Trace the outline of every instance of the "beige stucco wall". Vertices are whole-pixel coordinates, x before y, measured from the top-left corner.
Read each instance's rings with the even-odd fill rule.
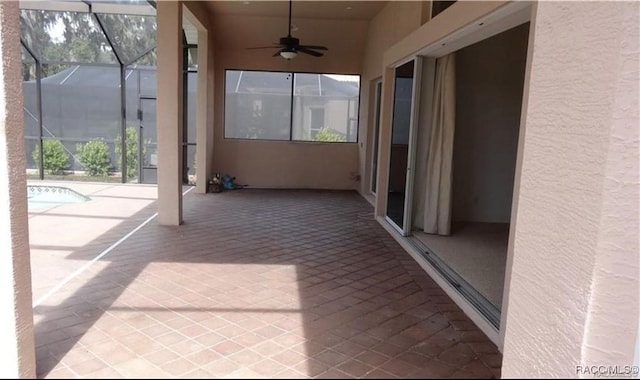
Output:
[[[196,123],[197,124],[196,177],[202,179],[196,182],[196,192],[204,194],[207,190],[207,179],[212,177],[213,171],[213,106],[214,70],[199,70],[197,76],[198,83],[197,98]],[[186,15],[198,31],[198,51],[197,66],[203,68],[208,68],[213,61],[213,28],[208,10],[203,2],[196,2],[190,1],[184,3]]]
[[[0,87],[0,205],[0,284],[0,336],[2,340],[0,347],[0,378],[13,378],[36,377],[33,324],[28,224],[23,126],[22,95],[19,15],[18,2],[0,2],[0,56],[1,60]]]
[[[509,223],[510,219],[519,130],[528,35],[528,25],[524,24],[455,52],[456,99],[454,151],[453,158],[453,220],[498,223]]]
[[[365,55],[362,71],[367,80],[371,80],[382,76],[384,52],[397,42],[421,26],[422,18],[422,9],[429,6],[428,2],[412,1],[391,1],[370,21],[367,35]]]
[[[300,19],[296,22],[303,31],[317,30],[319,35],[311,40],[299,34],[302,43],[326,44],[330,49],[323,58],[315,58],[302,54],[290,61],[271,56],[275,51],[236,49],[216,43],[215,78],[215,107],[217,111],[214,117],[214,172],[226,173],[236,177],[236,182],[254,187],[279,188],[356,189],[359,184],[355,178],[358,173],[358,143],[343,143],[333,144],[305,142],[224,139],[224,69],[236,69],[354,74],[360,74],[362,63],[364,41],[366,36],[367,22],[362,20],[312,20]],[[216,27],[222,32],[231,28],[225,28],[225,24],[260,25],[263,21],[257,16],[228,15],[217,21]],[[285,26],[287,19],[281,19]]]
[[[638,332],[638,261],[639,199],[638,34],[640,4],[632,2],[538,2],[532,22],[533,47],[529,58],[523,119],[523,133],[517,187],[512,238],[513,254],[508,278],[504,346],[503,377],[577,377],[576,365],[631,365]]]
[[[370,192],[373,147],[374,115],[375,90],[372,81],[382,77],[384,52],[394,44],[419,27],[424,19],[426,10],[430,10],[430,1],[394,1],[388,3],[369,23],[362,69],[360,120],[359,139],[361,143],[359,147],[359,168],[362,179],[359,190],[366,197]]]
[[[162,225],[178,225],[182,223],[182,173],[183,101],[183,83],[182,16],[183,6],[181,1],[167,1],[157,3],[157,38],[159,42],[157,49],[158,62],[157,73],[157,128],[158,150],[158,222]]]

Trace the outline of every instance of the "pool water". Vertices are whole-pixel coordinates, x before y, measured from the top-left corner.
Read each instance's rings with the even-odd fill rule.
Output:
[[[55,186],[51,186],[27,185],[28,205],[29,210],[34,210],[53,207],[66,204],[81,203],[91,199],[75,191],[65,187]]]

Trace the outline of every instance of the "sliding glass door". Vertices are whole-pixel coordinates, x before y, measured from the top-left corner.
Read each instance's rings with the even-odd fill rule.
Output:
[[[377,179],[378,157],[379,138],[380,122],[381,107],[382,89],[382,81],[378,79],[375,83],[375,115],[374,119],[373,140],[372,166],[371,177],[371,185],[370,190],[372,194],[377,194]]]
[[[413,164],[415,153],[416,130],[415,125],[417,107],[419,90],[421,62],[417,58],[395,68],[393,112],[391,138],[386,215],[387,220],[405,236],[410,233],[411,206],[412,200],[411,191],[413,184]]]

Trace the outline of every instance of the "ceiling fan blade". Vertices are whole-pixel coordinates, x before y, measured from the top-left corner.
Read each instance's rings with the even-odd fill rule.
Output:
[[[300,45],[299,39],[291,36],[292,16],[292,0],[289,0],[289,12],[287,36],[285,37],[281,37],[278,44],[274,44],[274,46],[268,47],[261,47],[249,48],[252,49],[261,49],[277,47],[281,49],[272,56],[274,57],[281,56],[286,59],[290,59],[294,57],[296,52],[308,54],[317,57],[322,57],[324,54],[311,49],[327,51],[329,49],[323,46],[307,45]]]
[[[258,49],[264,49],[275,48],[279,48],[282,46],[278,44],[274,44],[273,46],[267,46],[257,47],[253,47],[245,48],[249,50]]]
[[[303,47],[308,49],[323,50],[327,51],[328,49],[328,48],[323,46],[305,45],[300,45],[300,47]]]
[[[311,50],[304,46],[299,46],[296,50],[300,52],[305,53],[311,55],[315,57],[319,57],[323,56],[323,53],[317,52],[313,50]]]

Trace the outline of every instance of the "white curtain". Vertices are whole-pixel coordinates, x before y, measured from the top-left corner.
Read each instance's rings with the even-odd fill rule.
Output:
[[[455,58],[453,53],[436,60],[436,73],[434,89],[433,110],[427,162],[426,186],[423,230],[426,234],[450,235],[451,227],[452,191],[452,167],[455,124]]]

